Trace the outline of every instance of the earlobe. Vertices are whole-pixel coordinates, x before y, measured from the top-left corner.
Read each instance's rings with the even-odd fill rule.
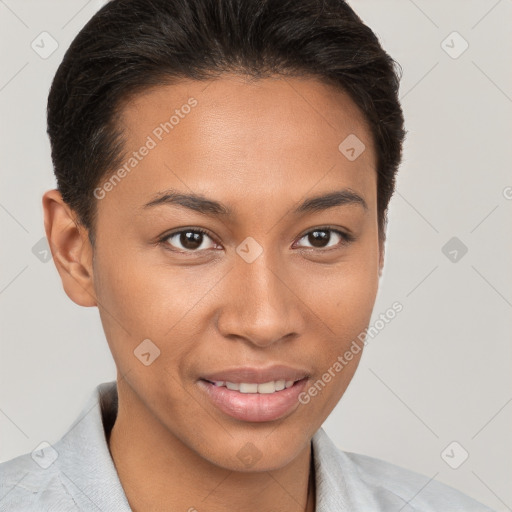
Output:
[[[76,219],[76,215],[63,200],[59,190],[53,189],[44,193],[42,200],[44,216],[44,225],[54,262],[61,278],[64,290],[70,299],[77,304],[86,307],[97,306],[94,285],[92,263],[93,251],[88,238],[86,229],[80,225]]]

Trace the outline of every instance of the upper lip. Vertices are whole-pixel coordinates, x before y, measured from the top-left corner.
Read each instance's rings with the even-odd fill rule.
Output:
[[[297,381],[309,376],[307,370],[290,367],[285,365],[274,365],[266,368],[248,367],[243,367],[227,369],[206,374],[201,377],[203,380],[207,380],[212,382],[217,381],[226,381],[236,383],[256,383],[260,384],[272,381],[282,380],[289,381]]]

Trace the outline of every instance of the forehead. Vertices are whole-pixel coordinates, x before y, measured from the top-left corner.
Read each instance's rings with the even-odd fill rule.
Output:
[[[288,136],[294,131],[299,137],[316,134],[326,138],[332,135],[335,141],[344,134],[355,133],[362,139],[369,139],[369,126],[363,114],[344,91],[310,77],[286,77],[278,76],[256,80],[228,74],[217,80],[205,81],[185,80],[172,85],[157,86],[133,97],[123,108],[123,127],[128,138],[136,138],[142,134],[151,133],[159,124],[171,120],[173,135],[179,137],[189,127],[205,137],[200,141],[196,138],[190,141],[222,147],[221,137],[230,135],[235,139],[252,143],[247,147],[256,147],[262,139],[271,149],[279,142],[294,141]],[[192,97],[198,103],[191,110],[187,106]],[[275,134],[283,135],[275,142]],[[263,137],[267,133],[273,137]],[[180,122],[189,117],[186,123]]]
[[[127,165],[128,172],[110,196],[134,207],[142,206],[158,192],[170,188],[203,194],[236,207],[237,199],[242,205],[251,200],[254,206],[265,200],[271,202],[285,193],[291,202],[299,201],[308,191],[319,192],[334,187],[338,189],[344,186],[366,193],[366,202],[371,203],[376,191],[375,154],[368,125],[363,115],[346,93],[313,78],[277,77],[248,81],[236,75],[226,75],[219,79],[208,81],[183,81],[175,84],[155,87],[130,99],[122,111],[122,128],[124,133],[126,154],[125,163],[132,159],[133,168]],[[346,138],[351,141],[357,140],[365,149],[356,160],[351,160],[342,152]],[[142,157],[139,150],[145,147],[151,147]]]

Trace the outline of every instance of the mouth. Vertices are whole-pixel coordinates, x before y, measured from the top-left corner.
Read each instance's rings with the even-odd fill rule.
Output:
[[[212,404],[221,412],[235,419],[246,422],[267,422],[277,420],[291,414],[299,405],[298,397],[305,387],[309,377],[304,377],[296,380],[288,380],[280,379],[275,381],[259,382],[238,382],[211,380],[203,378],[196,382]]]

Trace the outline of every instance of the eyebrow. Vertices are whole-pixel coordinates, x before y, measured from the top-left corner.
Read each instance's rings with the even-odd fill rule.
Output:
[[[179,206],[190,209],[204,215],[216,217],[229,218],[234,217],[234,211],[228,206],[199,194],[194,193],[184,194],[176,190],[170,189],[159,193],[143,206],[143,209],[147,209],[161,205]],[[367,204],[363,197],[352,190],[347,188],[308,198],[298,205],[291,213],[297,215],[314,212],[323,211],[337,206],[358,205],[368,210]]]

